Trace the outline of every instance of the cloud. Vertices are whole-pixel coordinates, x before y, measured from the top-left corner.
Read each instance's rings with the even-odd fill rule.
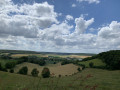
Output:
[[[42,29],[49,27],[54,23],[58,24],[59,23],[57,19],[56,19],[58,15],[55,11],[54,13],[54,7],[53,5],[49,5],[47,2],[39,3],[40,4],[36,3],[35,3],[31,5],[27,4],[22,4],[21,6],[15,5],[12,1],[8,0],[4,0],[6,1],[0,2],[0,3],[4,3],[6,5],[2,6],[1,5],[0,18],[1,16],[0,23],[0,34],[3,35],[3,34],[7,36],[7,35],[18,36],[23,36],[29,38],[36,38],[38,37],[37,33],[38,35],[39,28]]]
[[[94,22],[94,18],[89,19],[91,20],[86,20],[82,17],[78,17],[80,18],[76,18],[75,21],[76,25],[75,30],[77,34],[81,34],[85,32],[85,31],[88,27],[89,26]]]
[[[41,3],[25,4],[17,5],[12,2],[13,1],[7,0],[4,0],[0,1],[0,29],[0,48],[3,49],[12,49],[31,50],[42,51],[46,51],[71,52],[75,52],[94,53],[114,49],[120,49],[120,22],[114,21],[113,21],[109,24],[98,29],[96,29],[89,26],[95,22],[94,18],[91,18],[86,20],[85,18],[86,14],[82,14],[80,17],[76,18],[74,22],[75,26],[70,24],[69,24],[68,20],[74,20],[73,16],[69,15],[66,15],[66,20],[62,21],[58,21],[57,19],[60,15],[60,13],[55,12],[54,7],[54,5],[51,5],[46,2]],[[97,30],[97,34],[91,33],[85,33],[85,31],[90,29],[88,27],[92,28],[89,30]],[[95,2],[97,0],[94,0],[94,4]]]
[[[100,3],[100,0],[76,0],[79,2],[88,2],[89,4],[93,3],[97,3],[96,4]]]
[[[76,7],[76,3],[75,5],[73,2],[72,7]]]
[[[74,19],[73,16],[69,15],[66,15],[66,19],[69,20],[73,20]]]
[[[120,23],[116,21],[112,21],[109,25],[101,28],[100,27],[100,31],[98,33],[99,36],[105,39],[113,39],[120,38]]]

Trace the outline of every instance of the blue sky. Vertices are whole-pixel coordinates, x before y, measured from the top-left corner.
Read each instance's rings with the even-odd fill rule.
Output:
[[[2,23],[0,26],[0,45],[1,49],[5,49],[30,50],[37,51],[58,52],[64,52],[91,53],[97,53],[110,50],[116,49],[120,49],[120,17],[119,7],[120,9],[120,0],[2,0],[4,1],[0,1],[0,23]]]

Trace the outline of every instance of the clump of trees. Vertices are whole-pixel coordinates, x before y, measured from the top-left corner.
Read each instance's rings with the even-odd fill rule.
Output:
[[[20,64],[24,62],[28,62],[36,64],[40,64],[38,65],[43,66],[46,64],[44,56],[43,58],[40,58],[36,56],[22,56],[24,57],[20,57],[17,63],[18,64]]]
[[[16,64],[15,62],[7,62],[5,65],[6,68],[9,69],[14,68]]]
[[[27,66],[25,66],[21,68],[18,73],[20,74],[27,75],[28,71],[28,70]]]
[[[63,65],[71,63],[69,60],[65,60],[61,62],[61,65]]]
[[[31,73],[33,77],[38,77],[39,71],[38,72],[37,68],[34,68]]]
[[[82,61],[86,61],[98,58],[99,59],[100,59],[107,65],[105,66],[94,66],[94,68],[100,68],[105,69],[118,70],[120,69],[120,50],[113,50],[109,51],[100,53],[97,55],[83,59]]]
[[[42,73],[42,77],[45,78],[49,78],[50,76],[50,72],[49,68],[45,67],[44,69],[43,67]]]
[[[103,52],[99,54],[98,53],[98,58],[100,58],[105,64],[106,62],[106,68],[108,69],[117,70],[115,69],[120,69],[120,50],[112,50],[107,52]]]

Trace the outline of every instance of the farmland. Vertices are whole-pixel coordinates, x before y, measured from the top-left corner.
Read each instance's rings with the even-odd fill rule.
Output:
[[[106,63],[99,57],[104,57],[104,53],[101,54],[97,56],[98,55],[94,56],[87,55],[89,56],[84,55],[68,55],[44,54],[42,57],[42,54],[30,54],[26,53],[20,54],[1,53],[0,63],[3,69],[0,68],[1,69],[0,74],[0,90],[119,90],[120,88],[119,84],[120,82],[120,72],[119,68],[118,70],[107,69],[106,67]],[[48,78],[43,78],[42,75],[42,71],[44,67],[45,67],[49,68],[50,72],[50,77]],[[27,75],[23,75],[17,72],[23,67],[26,66],[28,69]],[[33,77],[31,73],[34,68],[36,68],[39,72],[37,77]],[[5,64],[10,63],[8,64],[9,66],[12,62],[13,63],[16,65],[11,68],[15,71],[12,73],[10,73],[11,67],[5,67],[8,65]],[[90,63],[92,62],[93,63],[93,67],[90,67]],[[83,57],[85,58],[81,61],[78,59],[82,59],[80,58]],[[116,58],[120,57],[118,53]],[[75,56],[75,59],[73,59],[74,57]],[[105,55],[107,55],[106,52]],[[77,69],[80,68],[80,70]],[[111,53],[112,54],[114,51]]]

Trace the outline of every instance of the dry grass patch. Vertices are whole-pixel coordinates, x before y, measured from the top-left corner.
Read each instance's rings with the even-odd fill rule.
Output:
[[[71,75],[78,72],[77,68],[79,67],[73,64],[62,65],[59,63],[57,64],[51,65],[47,65],[46,68],[47,66],[50,70],[50,72],[55,74],[55,76],[62,75],[63,76],[67,75]],[[27,66],[28,68],[28,75],[31,75],[31,72],[33,68],[37,68],[39,71],[39,76],[40,76],[42,71],[45,66],[41,66],[40,66],[36,64],[29,63],[25,62],[25,63],[20,64],[16,66],[14,70],[15,70],[15,73],[17,73],[21,67],[22,69],[23,66]]]

